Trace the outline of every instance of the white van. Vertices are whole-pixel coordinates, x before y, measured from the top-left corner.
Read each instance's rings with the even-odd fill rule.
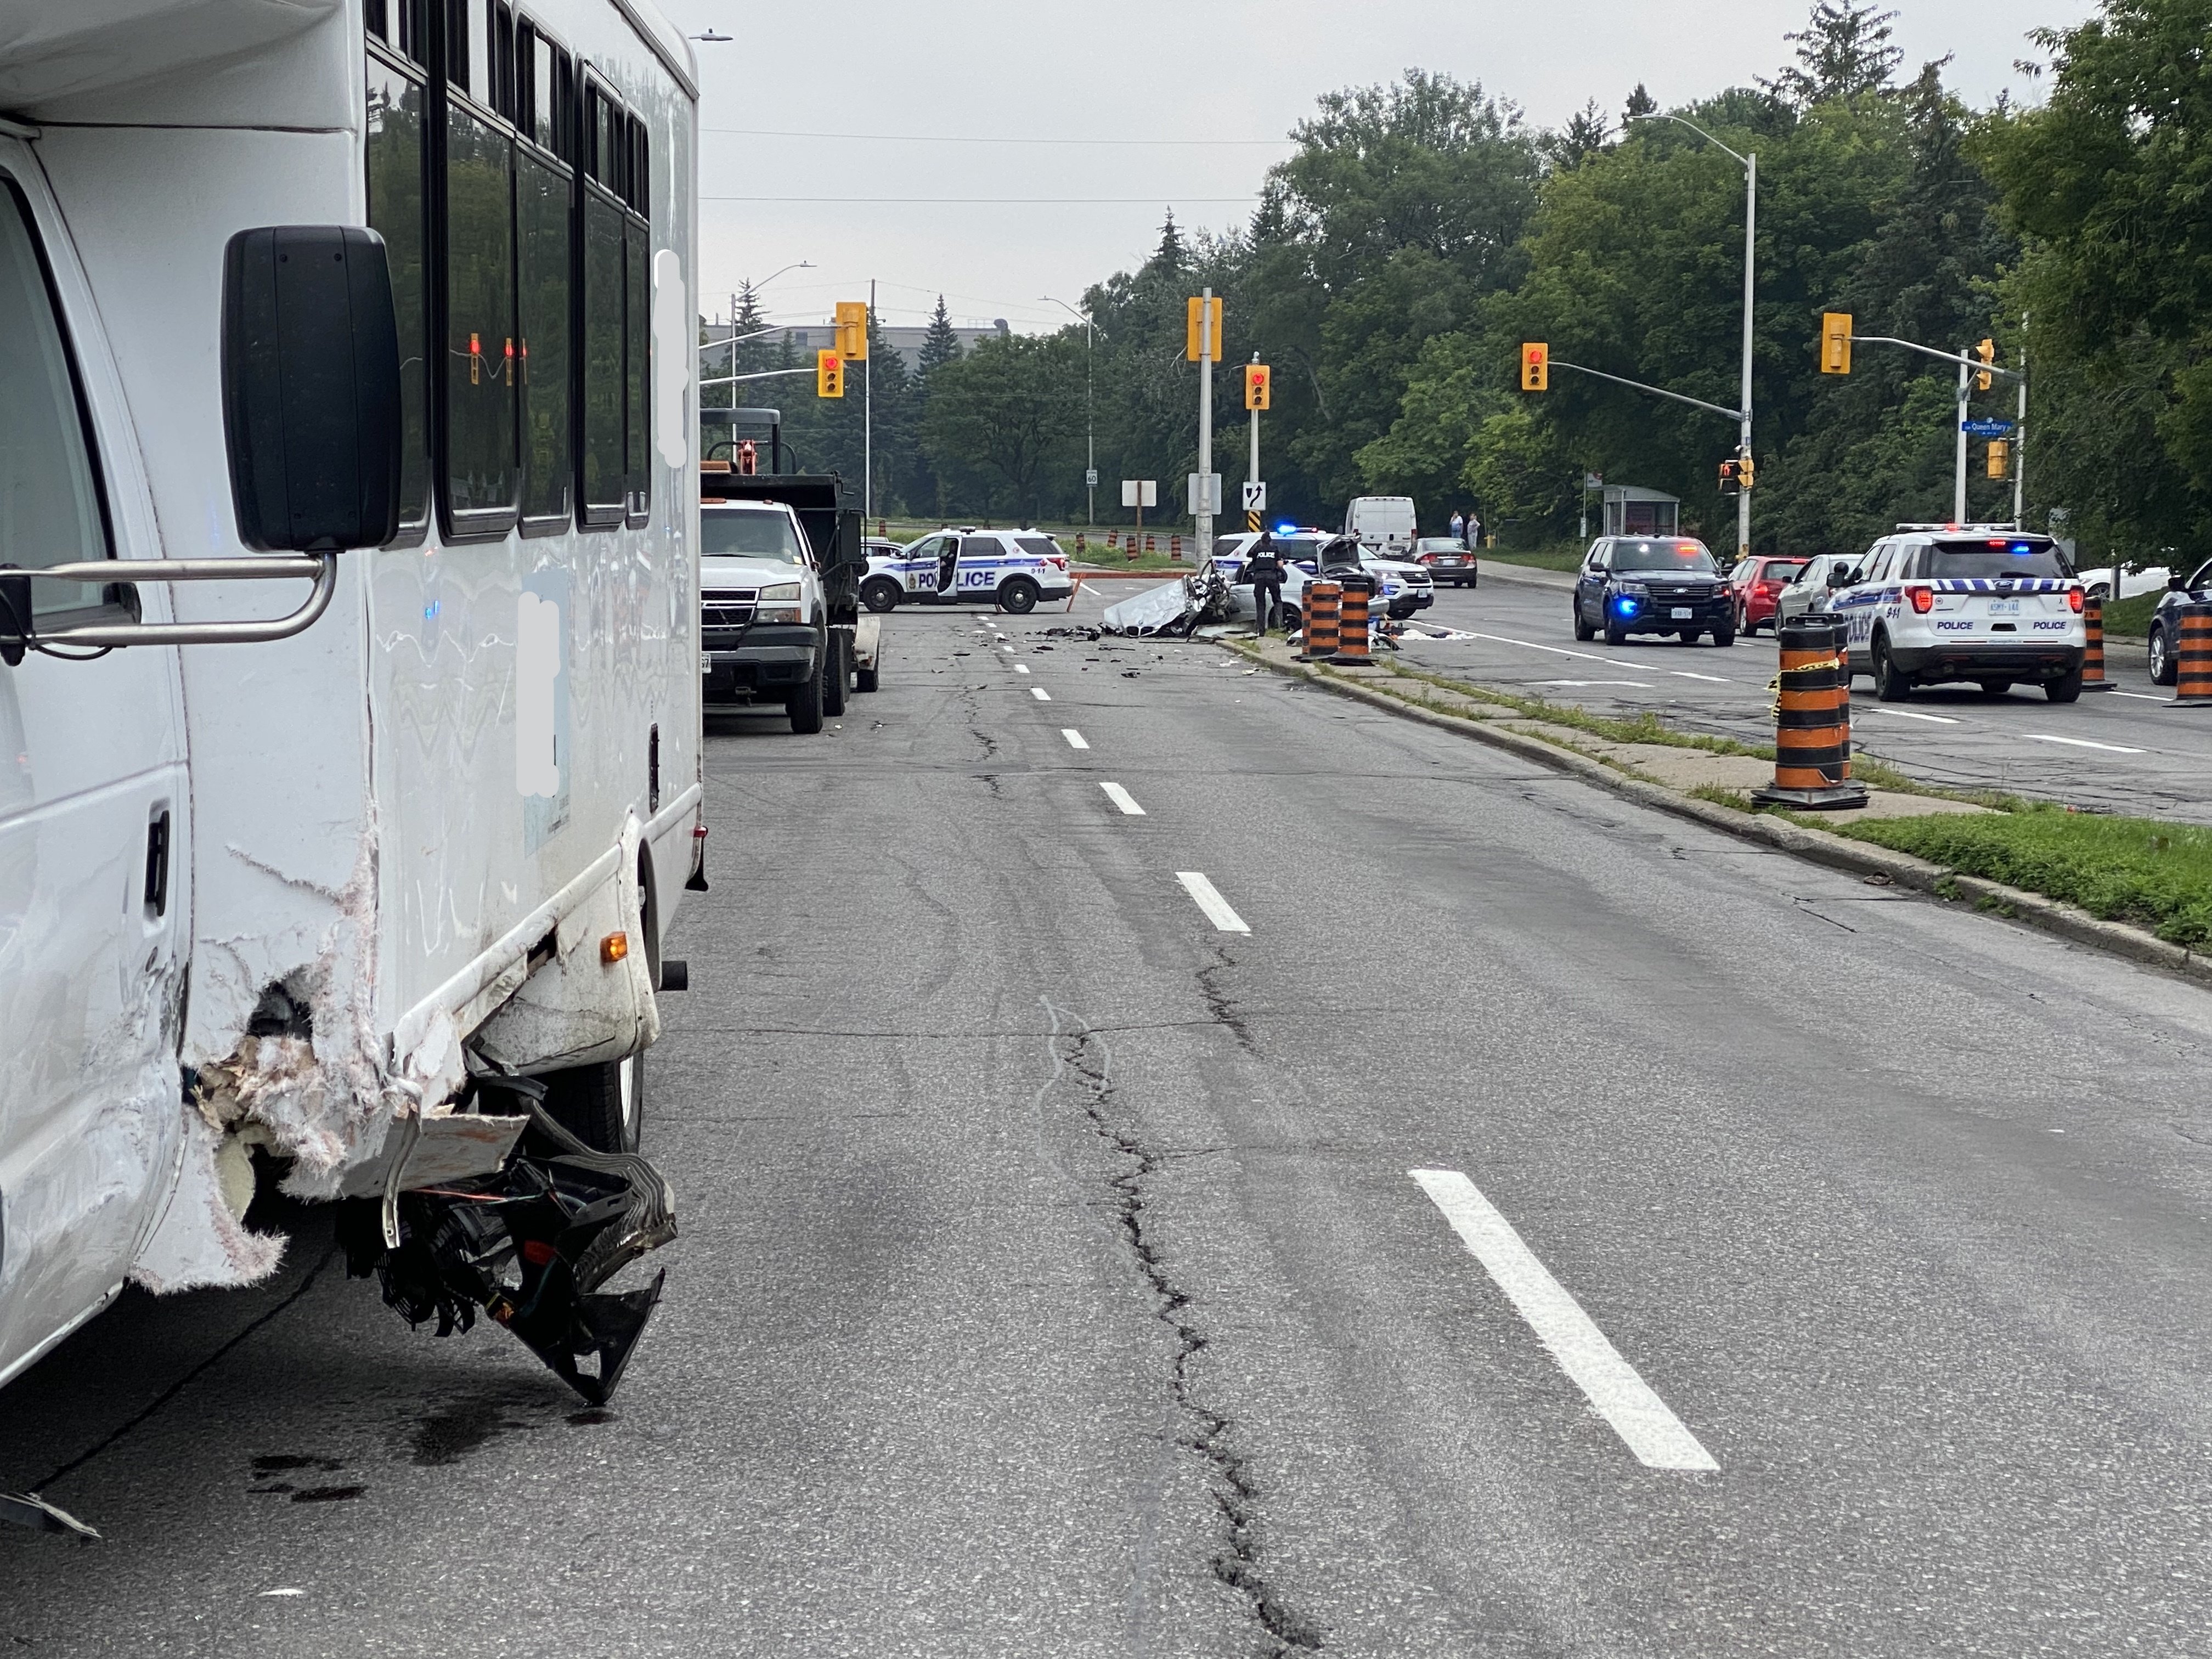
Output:
[[[252,1283],[273,1272],[286,1242],[242,1224],[258,1160],[301,1198],[361,1200],[368,1219],[346,1237],[356,1267],[415,1253],[385,1291],[447,1310],[474,1299],[588,1396],[611,1388],[654,1292],[565,1297],[563,1330],[495,1305],[549,1258],[515,1249],[501,1221],[464,1260],[432,1233],[457,1190],[489,1194],[546,1149],[635,1147],[666,927],[702,848],[696,496],[692,476],[696,94],[689,47],[646,0],[461,0],[209,7],[197,0],[81,8],[0,0],[0,1383],[22,1370],[133,1280],[157,1291]],[[626,1260],[673,1232],[665,1188],[640,1158],[555,1171],[622,1194],[622,1231],[592,1258]]]
[[[1367,496],[1352,499],[1347,508],[1342,533],[1358,541],[1364,547],[1392,558],[1410,558],[1418,533],[1413,500],[1406,496]]]

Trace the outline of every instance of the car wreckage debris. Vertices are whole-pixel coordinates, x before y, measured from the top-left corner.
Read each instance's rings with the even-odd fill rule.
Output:
[[[593,1152],[531,1100],[530,1125],[517,1152],[499,1172],[396,1195],[397,1247],[387,1246],[384,1200],[349,1200],[342,1207],[337,1228],[350,1277],[378,1276],[384,1300],[414,1328],[435,1316],[440,1337],[471,1329],[478,1307],[509,1330],[592,1407],[608,1401],[660,1297],[665,1270],[643,1288],[604,1294],[598,1289],[626,1265],[677,1237],[672,1189],[653,1165],[639,1155]]]

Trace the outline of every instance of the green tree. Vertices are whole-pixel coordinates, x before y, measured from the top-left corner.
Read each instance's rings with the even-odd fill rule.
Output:
[[[2039,32],[2036,40],[2053,55],[2048,100],[2037,110],[1997,110],[1978,135],[1978,152],[2003,191],[2003,215],[2027,243],[2027,252],[2004,287],[2004,310],[2032,316],[2039,408],[2032,410],[2030,483],[2043,500],[2072,506],[2118,551],[2144,556],[2184,548],[2191,559],[2212,549],[2212,218],[2203,211],[2212,176],[2212,0],[2106,0],[2100,15],[2070,30]]]
[[[1783,37],[1797,45],[1797,64],[1784,68],[1773,82],[1761,83],[1766,89],[1799,107],[1807,108],[1835,99],[1853,100],[1885,90],[1903,58],[1902,49],[1892,44],[1890,26],[1899,15],[1893,11],[1877,12],[1872,4],[1857,4],[1855,0],[1816,0],[1806,28]]]
[[[996,497],[1012,513],[1033,519],[1040,516],[1048,467],[1056,462],[1081,463],[1072,440],[1081,431],[1081,361],[1064,337],[1006,336],[983,340],[971,354],[935,369],[920,428],[921,446],[941,471],[960,465],[974,467],[994,482]]]

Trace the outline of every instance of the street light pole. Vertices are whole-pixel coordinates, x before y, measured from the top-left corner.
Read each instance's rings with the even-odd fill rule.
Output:
[[[1744,253],[1742,339],[1740,386],[1739,455],[1748,457],[1752,452],[1753,426],[1753,378],[1755,310],[1754,272],[1757,173],[1756,153],[1740,154],[1685,117],[1655,112],[1630,119],[1666,119],[1687,127],[1739,162],[1746,173],[1745,250]],[[1738,495],[1738,558],[1748,556],[1752,492],[1745,489]]]
[[[1095,528],[1095,481],[1097,475],[1095,448],[1095,425],[1093,396],[1093,368],[1094,325],[1091,316],[1064,301],[1051,296],[1040,296],[1042,300],[1067,310],[1085,325],[1086,335],[1086,525]]]

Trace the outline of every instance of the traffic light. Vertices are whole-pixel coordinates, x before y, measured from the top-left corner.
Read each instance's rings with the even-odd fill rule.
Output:
[[[1850,351],[1853,322],[1851,313],[1824,313],[1822,323],[1820,373],[1848,375],[1850,372]]]
[[[1986,473],[1990,478],[2002,478],[2008,475],[2009,445],[2008,440],[1996,439],[1990,441],[1987,448]]]
[[[1548,390],[1548,345],[1543,343],[1524,343],[1521,349],[1521,389],[1526,392],[1543,392]]]
[[[1724,497],[1735,497],[1742,493],[1738,461],[1732,458],[1720,462],[1718,469],[1718,492]]]
[[[1271,369],[1267,365],[1251,363],[1244,367],[1244,407],[1249,410],[1266,410],[1271,407]]]
[[[1209,351],[1210,361],[1218,362],[1223,358],[1223,301],[1218,295],[1208,301],[1195,296],[1187,299],[1187,329],[1186,361],[1199,361],[1200,356],[1202,313],[1209,305],[1211,308]]]
[[[1993,339],[1986,337],[1979,342],[1975,353],[1984,364],[1994,363],[1996,349]],[[1993,378],[1987,369],[1976,372],[1975,381],[1977,390],[1989,391],[1993,384]]]
[[[1755,471],[1753,457],[1747,451],[1740,451],[1737,458],[1736,474],[1741,490],[1747,492],[1753,490],[1755,487]]]
[[[839,301],[835,309],[837,351],[842,359],[850,362],[865,362],[868,355],[868,307],[864,301]]]
[[[829,349],[817,350],[817,397],[824,398],[841,398],[843,395],[843,362],[837,349]]]

